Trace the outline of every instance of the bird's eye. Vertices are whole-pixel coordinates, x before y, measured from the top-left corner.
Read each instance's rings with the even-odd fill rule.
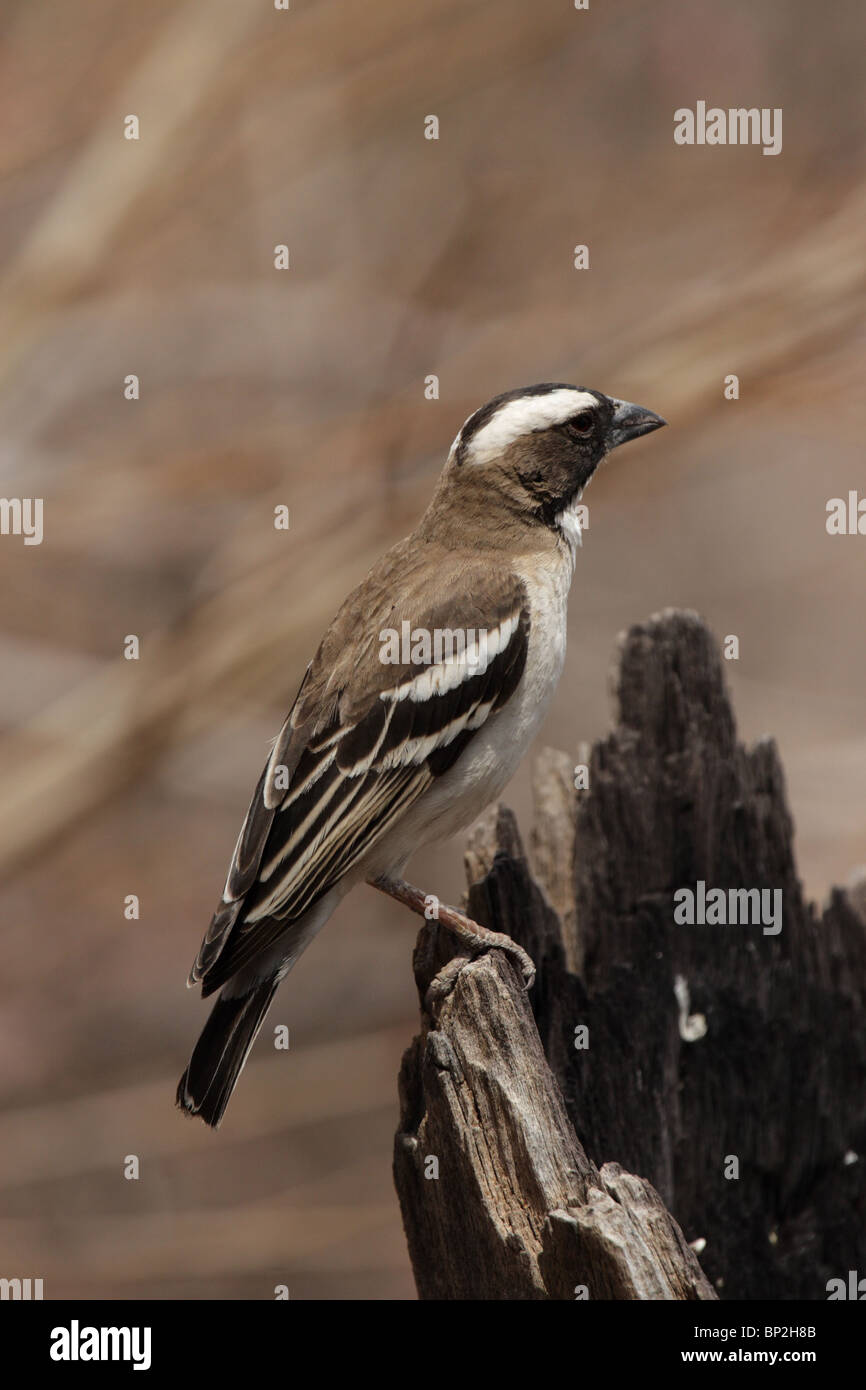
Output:
[[[592,429],[594,425],[594,414],[589,410],[579,412],[570,422],[579,434],[588,434]]]

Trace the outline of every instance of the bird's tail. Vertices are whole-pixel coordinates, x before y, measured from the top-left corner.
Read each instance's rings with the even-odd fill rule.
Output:
[[[245,994],[218,999],[197,1042],[188,1065],[178,1085],[177,1105],[190,1115],[199,1115],[210,1127],[218,1126],[279,983],[279,977],[275,975],[257,984]]]

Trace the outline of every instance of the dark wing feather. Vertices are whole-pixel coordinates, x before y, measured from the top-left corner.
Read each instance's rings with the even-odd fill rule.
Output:
[[[459,682],[427,682],[419,692],[424,665],[381,665],[375,644],[365,643],[366,663],[361,669],[334,664],[328,634],[308,672],[261,777],[237,844],[223,899],[211,923],[190,977],[190,983],[201,981],[203,994],[210,994],[286,935],[288,953],[292,926],[371,849],[433,781],[451,768],[485,721],[509,699],[523,674],[529,638],[529,608],[523,584],[509,572],[495,585],[486,569],[483,611],[490,631],[497,624],[504,641],[483,672],[465,669]],[[412,627],[428,629],[479,627],[479,605],[456,594]],[[366,615],[377,633],[396,609],[393,601],[382,612]]]

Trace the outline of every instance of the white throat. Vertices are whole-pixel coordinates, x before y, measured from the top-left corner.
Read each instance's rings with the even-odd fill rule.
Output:
[[[570,504],[555,516],[554,523],[567,542],[574,557],[576,550],[582,543],[582,534],[580,522],[580,508],[582,504],[582,491],[571,500]]]

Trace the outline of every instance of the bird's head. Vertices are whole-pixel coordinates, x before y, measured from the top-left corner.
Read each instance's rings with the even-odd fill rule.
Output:
[[[604,457],[619,445],[658,429],[667,422],[648,409],[591,390],[560,383],[546,383],[502,393],[469,416],[453,442],[445,473],[459,493],[500,497],[512,512],[520,511],[556,529],[558,517],[576,501]]]

